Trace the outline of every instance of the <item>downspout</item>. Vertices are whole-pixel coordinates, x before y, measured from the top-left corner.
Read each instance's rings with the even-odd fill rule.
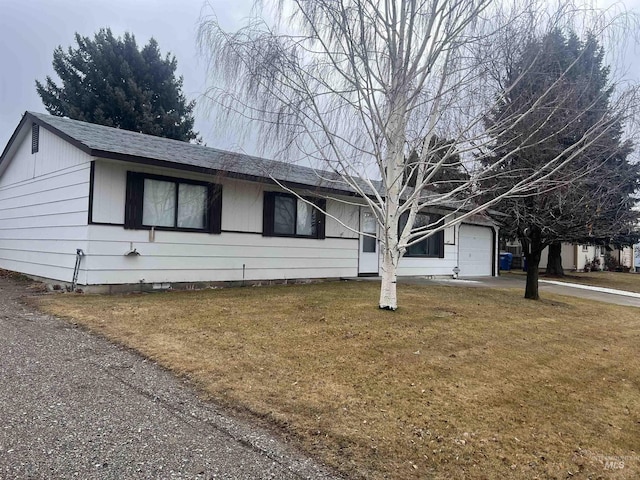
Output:
[[[461,223],[460,223],[456,225],[454,225],[454,242],[455,242],[457,238],[456,246],[457,256],[456,261],[456,265],[453,270],[453,278],[458,280],[458,276],[460,272],[459,264],[460,264],[459,258],[460,252],[460,231]]]
[[[493,247],[492,258],[492,277],[496,277],[500,275],[500,271],[497,264],[499,257],[499,237],[496,226],[491,228],[492,232]]]

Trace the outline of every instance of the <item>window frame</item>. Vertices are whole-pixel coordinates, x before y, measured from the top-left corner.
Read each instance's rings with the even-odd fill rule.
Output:
[[[423,243],[424,242],[437,241],[437,254],[420,254],[410,253],[409,248],[408,246],[403,256],[405,258],[445,258],[444,249],[445,245],[444,238],[444,230],[441,230],[433,235],[415,244],[414,247]],[[440,214],[425,212],[419,212],[415,215],[424,215],[432,217],[437,217],[437,222],[442,222],[444,217]],[[401,235],[401,230],[402,218],[408,219],[408,212],[404,212],[401,216],[398,223],[398,235]],[[406,220],[404,222],[406,225]]]
[[[262,232],[263,236],[273,237],[294,238],[321,239],[325,239],[325,216],[324,211],[326,208],[326,199],[318,197],[299,196],[283,192],[265,191],[263,199],[263,225]],[[278,196],[295,200],[294,227],[294,231],[297,231],[298,202],[305,200],[315,206],[310,207],[315,210],[316,217],[314,226],[316,231],[315,234],[310,235],[275,233],[275,200]]]
[[[127,179],[124,229],[170,231],[204,233],[221,233],[222,191],[221,185],[203,181],[141,172],[127,171]],[[175,183],[174,216],[174,226],[152,226],[143,224],[144,183],[146,179],[171,183]],[[178,227],[180,184],[194,185],[206,187],[204,222],[204,228]]]

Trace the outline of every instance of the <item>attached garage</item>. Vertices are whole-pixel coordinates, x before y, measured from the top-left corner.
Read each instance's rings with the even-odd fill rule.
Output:
[[[491,227],[466,224],[462,224],[459,229],[459,259],[458,266],[460,270],[459,275],[463,277],[490,276],[494,274],[494,264],[495,262],[494,231]]]

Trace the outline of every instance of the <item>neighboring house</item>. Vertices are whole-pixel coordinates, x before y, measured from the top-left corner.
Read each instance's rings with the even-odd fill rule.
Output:
[[[182,142],[27,111],[0,157],[0,267],[34,276],[66,282],[73,278],[77,249],[82,250],[77,277],[79,285],[156,284],[330,278],[380,274],[380,246],[378,240],[357,232],[377,233],[376,223],[363,203],[335,174]],[[495,275],[497,270],[497,225],[485,216],[479,216],[450,228],[410,248],[400,263],[398,275],[451,276],[458,265],[461,276]],[[327,211],[326,216],[285,191],[274,179]],[[418,221],[447,212],[424,212]]]
[[[596,269],[603,270],[604,266],[606,247],[587,245],[577,245],[563,242],[561,252],[563,269],[569,271],[585,271],[585,269],[592,270],[594,265],[597,265]],[[540,267],[544,269],[547,265],[548,255],[548,248],[545,248],[541,254]]]
[[[607,252],[607,248],[602,246],[586,245],[578,245],[562,242],[561,253],[563,269],[567,271],[585,271],[585,269],[592,270],[595,264],[597,270],[603,270],[605,267],[605,259]],[[620,266],[632,268],[633,262],[633,249],[630,247],[625,247],[621,249],[614,249],[608,252],[608,253]],[[522,249],[519,242],[507,242],[507,250],[516,255],[522,255]],[[548,253],[548,247],[542,251],[539,267],[543,269],[547,267]]]
[[[633,259],[634,251],[633,246],[627,246],[620,249],[614,249],[609,253],[618,264],[622,267],[633,269],[634,263],[634,257]]]

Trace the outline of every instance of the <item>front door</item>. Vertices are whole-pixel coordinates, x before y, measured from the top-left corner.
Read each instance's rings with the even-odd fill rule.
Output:
[[[374,215],[369,209],[363,207],[360,211],[360,231],[362,232],[360,236],[359,261],[359,275],[378,275],[379,271],[379,265],[378,267],[379,258],[377,234],[377,223]]]

